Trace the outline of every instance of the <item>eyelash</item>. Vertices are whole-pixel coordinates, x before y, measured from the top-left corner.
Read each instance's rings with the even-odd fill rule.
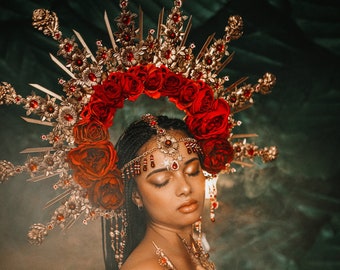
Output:
[[[156,188],[161,188],[168,184],[169,182],[169,180],[166,180],[165,182],[158,184],[154,184]]]
[[[166,180],[165,182],[158,184],[154,184],[156,188],[161,188],[165,186],[169,183],[169,180]],[[188,176],[193,177],[198,176],[200,172],[200,169],[199,169],[193,173],[188,174]]]
[[[188,174],[188,176],[193,177],[197,176],[198,174],[199,176],[200,170],[199,169],[193,173]]]

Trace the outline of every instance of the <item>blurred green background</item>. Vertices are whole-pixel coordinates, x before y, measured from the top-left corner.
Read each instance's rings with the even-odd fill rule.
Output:
[[[270,96],[255,96],[255,106],[237,116],[244,123],[240,131],[259,133],[260,137],[255,142],[260,145],[278,145],[280,152],[279,159],[275,163],[246,170],[239,168],[238,173],[219,179],[219,197],[220,203],[215,224],[205,222],[205,229],[211,248],[211,255],[219,270],[253,270],[258,269],[321,270],[340,269],[340,216],[339,147],[340,67],[340,3],[336,0],[185,0],[183,8],[186,14],[193,14],[193,27],[188,40],[199,48],[210,33],[216,32],[216,37],[222,36],[228,17],[235,14],[242,15],[245,23],[244,36],[231,44],[229,50],[236,53],[234,59],[225,70],[232,82],[243,76],[249,76],[249,82],[253,83],[268,70],[277,76],[277,84]],[[112,21],[118,15],[118,0],[56,0],[52,1],[24,0],[12,0],[0,2],[0,81],[10,82],[19,94],[26,96],[34,90],[28,83],[38,83],[60,94],[61,90],[57,83],[58,78],[67,76],[50,60],[48,53],[57,53],[57,44],[31,27],[32,11],[37,8],[45,8],[55,11],[59,15],[60,28],[65,37],[72,35],[72,28],[80,32],[91,48],[95,48],[95,40],[100,39],[105,44],[110,45],[103,20],[104,9]],[[0,269],[103,269],[100,220],[85,226],[79,222],[66,232],[53,231],[44,244],[38,247],[32,246],[26,241],[26,233],[30,225],[36,222],[47,222],[54,209],[43,209],[45,203],[56,195],[52,187],[53,180],[35,183],[27,183],[24,174],[0,185]],[[49,130],[26,123],[20,117],[26,114],[20,106],[0,106],[0,158],[20,165],[26,157],[18,154],[23,148],[40,146],[40,136]],[[155,113],[167,113],[170,107],[162,101],[158,107],[150,106],[150,102],[142,100],[138,106],[126,108],[120,113],[112,134],[113,140],[127,123],[147,111]],[[145,27],[155,28],[160,7],[171,7],[172,0],[140,0],[129,3],[132,9],[143,6]]]

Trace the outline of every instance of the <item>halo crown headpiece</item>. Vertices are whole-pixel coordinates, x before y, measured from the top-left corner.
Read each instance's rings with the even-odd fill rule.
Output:
[[[165,20],[164,9],[160,12],[156,30],[150,29],[144,39],[143,34],[143,12],[139,13],[139,28],[134,27],[137,15],[128,10],[128,0],[120,0],[121,13],[115,20],[118,30],[113,34],[106,12],[104,19],[111,43],[111,47],[107,47],[100,41],[96,41],[97,49],[93,54],[80,34],[74,30],[76,38],[65,38],[60,31],[56,14],[48,10],[38,9],[33,12],[33,26],[59,43],[57,57],[51,54],[51,58],[71,79],[58,79],[66,96],[61,96],[39,84],[30,84],[34,88],[45,93],[46,98],[33,93],[26,97],[19,96],[9,83],[3,82],[0,86],[0,104],[21,104],[26,110],[27,117],[22,118],[28,122],[51,127],[51,132],[41,137],[51,146],[25,149],[22,153],[30,154],[25,164],[15,165],[5,160],[0,161],[0,181],[3,182],[15,174],[26,172],[30,174],[29,181],[36,182],[56,176],[60,178],[54,185],[54,189],[63,191],[58,196],[47,203],[47,207],[61,201],[47,225],[34,224],[29,233],[30,242],[40,244],[47,232],[58,225],[63,228],[68,228],[82,213],[84,223],[101,216],[109,218],[125,214],[119,210],[123,202],[123,183],[116,165],[117,158],[115,149],[109,139],[108,128],[112,125],[116,110],[123,107],[125,100],[135,101],[142,93],[154,99],[165,96],[186,114],[186,124],[205,155],[203,168],[211,174],[228,173],[235,170],[230,164],[237,163],[243,166],[251,166],[252,159],[259,155],[264,162],[276,159],[277,153],[275,146],[261,149],[245,140],[255,134],[233,134],[232,129],[241,123],[233,118],[234,114],[250,106],[253,102],[253,93],[268,94],[275,81],[275,77],[267,72],[255,85],[244,84],[246,77],[226,86],[228,76],[218,76],[234,56],[228,52],[228,42],[241,37],[243,24],[241,16],[230,16],[223,38],[216,39],[213,35],[209,36],[198,54],[194,56],[194,44],[186,45],[187,38],[191,27],[191,18],[187,18],[181,11],[182,1],[175,0],[173,7]],[[39,119],[31,117],[34,113]],[[64,58],[64,62],[58,58]]]

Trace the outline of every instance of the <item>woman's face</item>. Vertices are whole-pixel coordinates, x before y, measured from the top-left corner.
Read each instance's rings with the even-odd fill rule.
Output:
[[[134,200],[137,205],[143,206],[149,217],[152,223],[175,229],[180,229],[196,222],[200,217],[203,209],[205,197],[205,178],[203,174],[198,155],[195,153],[188,154],[185,146],[183,142],[179,142],[179,152],[184,158],[178,162],[179,166],[179,170],[168,170],[166,164],[168,160],[172,160],[172,158],[158,150],[152,153],[155,163],[155,167],[150,169],[150,165],[147,171],[142,171],[140,175],[136,177],[137,190],[137,199]],[[157,146],[156,138],[153,138],[140,149],[139,154]],[[177,140],[182,137],[188,137],[180,131],[167,131],[167,134],[174,136]],[[150,156],[147,156],[148,160],[150,160]]]

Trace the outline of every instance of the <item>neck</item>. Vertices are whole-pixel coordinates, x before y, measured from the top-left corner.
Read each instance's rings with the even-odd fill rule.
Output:
[[[181,238],[185,239],[189,244],[191,241],[192,227],[191,225],[181,228],[170,228],[163,225],[153,223],[149,223],[147,227],[146,236],[146,237],[150,237],[153,241],[161,243],[165,243],[169,245],[174,246],[183,245],[181,239],[179,238]]]

